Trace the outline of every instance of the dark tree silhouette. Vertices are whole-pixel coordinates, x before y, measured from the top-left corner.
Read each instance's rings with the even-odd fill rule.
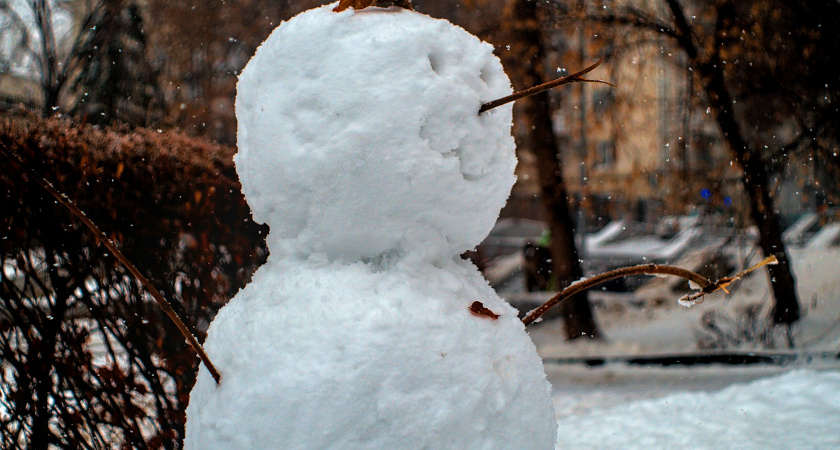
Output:
[[[151,64],[144,20],[137,2],[128,0],[101,0],[94,10],[91,20],[96,25],[85,34],[75,50],[74,58],[84,62],[71,87],[74,97],[71,113],[92,123],[109,123],[116,122],[139,126],[144,126],[161,119],[164,107],[157,71]]]

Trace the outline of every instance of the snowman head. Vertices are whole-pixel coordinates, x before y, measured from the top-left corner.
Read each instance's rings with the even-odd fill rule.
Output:
[[[269,249],[285,258],[324,253],[328,258],[352,261],[388,254],[410,254],[428,258],[452,257],[477,245],[489,232],[515,181],[513,173],[516,162],[511,133],[511,106],[501,107],[478,115],[481,103],[510,94],[510,83],[491,46],[449,23],[397,8],[336,12],[328,5],[283,24],[262,44],[239,78],[236,103],[239,153],[234,158],[244,192],[256,220],[270,225]],[[306,40],[302,36],[326,36],[330,38]],[[341,36],[329,31],[341,29]]]

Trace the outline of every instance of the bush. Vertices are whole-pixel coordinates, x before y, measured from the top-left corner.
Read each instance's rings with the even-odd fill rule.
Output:
[[[776,328],[767,315],[765,305],[758,303],[752,303],[739,308],[732,314],[717,310],[706,311],[701,318],[701,330],[697,335],[698,348],[704,350],[719,350],[751,348],[776,348]]]
[[[0,256],[3,266],[0,288],[0,349],[3,381],[0,385],[0,447],[110,448],[116,445],[144,448],[179,447],[183,436],[186,403],[194,380],[198,361],[174,326],[125,270],[72,214],[60,205],[9,159],[3,158],[0,186],[6,194],[0,197]],[[25,163],[70,197],[120,248],[172,303],[175,309],[201,338],[218,309],[246,282],[267,256],[263,240],[266,229],[252,222],[232,164],[233,149],[190,138],[175,133],[141,129],[132,130],[76,125],[61,119],[44,120],[31,117],[7,117],[0,120],[0,145],[20,156]]]

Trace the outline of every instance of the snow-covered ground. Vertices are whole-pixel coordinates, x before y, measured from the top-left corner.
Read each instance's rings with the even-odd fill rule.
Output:
[[[600,342],[565,343],[562,338],[562,329],[558,323],[550,321],[530,327],[530,333],[546,363],[546,372],[553,387],[552,398],[559,427],[557,448],[840,448],[840,373],[840,361],[836,357],[840,347],[840,278],[835,271],[840,264],[840,248],[810,245],[791,250],[804,316],[795,330],[796,349],[779,348],[778,352],[784,354],[828,352],[836,356],[809,361],[803,357],[791,365],[714,365],[685,367],[631,366],[616,362],[590,368],[582,364],[558,364],[551,360],[575,357],[645,356],[678,353],[697,353],[696,342],[700,317],[709,310],[720,308],[735,310],[741,305],[768,300],[766,271],[748,278],[736,285],[731,295],[719,293],[710,296],[704,303],[688,309],[676,305],[676,296],[659,303],[638,307],[638,297],[629,302],[627,294],[597,293],[598,305],[594,313],[607,338]],[[104,348],[96,348],[96,354],[104,355]]]
[[[587,376],[579,373],[573,381],[559,382],[555,379],[555,404],[557,408],[559,428],[557,444],[559,448],[756,448],[839,448],[840,439],[840,370],[799,369],[764,378],[772,368],[742,369],[714,367],[703,369],[648,369],[626,370],[597,369]],[[593,383],[596,395],[567,395],[563,390]],[[759,377],[751,381],[737,381],[724,388],[725,383]],[[658,384],[660,389],[644,390],[653,384]],[[673,392],[660,396],[656,395],[667,391]]]
[[[729,295],[717,292],[701,304],[688,309],[676,305],[676,297],[638,305],[639,295],[597,294],[596,318],[606,337],[602,342],[563,342],[561,324],[551,321],[532,327],[530,333],[546,363],[559,425],[558,448],[799,448],[840,448],[840,358],[840,278],[835,270],[840,263],[840,248],[828,246],[807,246],[790,250],[804,317],[794,329],[795,349],[789,349],[779,334],[776,353],[787,355],[828,355],[815,358],[799,358],[789,365],[636,366],[614,362],[591,368],[584,365],[551,362],[580,358],[626,357],[702,353],[697,347],[700,318],[708,311],[715,309],[732,313],[751,303],[761,302],[768,308],[769,297],[766,271],[747,278]],[[731,351],[758,351],[758,347],[745,344]]]

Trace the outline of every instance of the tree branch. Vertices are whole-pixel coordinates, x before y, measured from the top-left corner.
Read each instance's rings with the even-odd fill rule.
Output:
[[[698,49],[692,37],[692,30],[686,19],[684,11],[678,0],[666,0],[674,18],[676,29],[675,37],[682,48],[685,50],[690,61],[695,61],[698,57]]]
[[[561,85],[577,82],[588,82],[605,84],[614,87],[615,85],[606,81],[600,80],[593,80],[581,78],[583,75],[590,72],[599,66],[603,60],[602,56],[596,63],[580,71],[567,76],[563,77],[520,91],[514,93],[508,96],[488,102],[483,104],[479,110],[479,114],[489,110],[528,96],[534,95],[539,93]]]
[[[702,302],[703,297],[718,290],[726,291],[726,287],[733,282],[741,278],[754,270],[769,264],[776,264],[778,261],[775,256],[770,256],[754,266],[739,273],[732,277],[725,277],[713,282],[692,271],[675,266],[650,264],[621,268],[606,272],[593,277],[575,282],[553,297],[536,309],[527,314],[522,320],[525,326],[529,325],[554,306],[580,292],[612,279],[633,275],[649,274],[654,275],[672,275],[684,278],[695,283],[700,287],[699,291],[684,296],[678,300],[681,305],[688,306]]]
[[[597,22],[601,24],[613,26],[625,26],[644,31],[650,31],[656,33],[665,35],[677,39],[677,34],[672,25],[661,22],[654,18],[644,16],[641,12],[631,9],[627,9],[620,13],[604,14],[584,14],[581,18],[583,20]]]

